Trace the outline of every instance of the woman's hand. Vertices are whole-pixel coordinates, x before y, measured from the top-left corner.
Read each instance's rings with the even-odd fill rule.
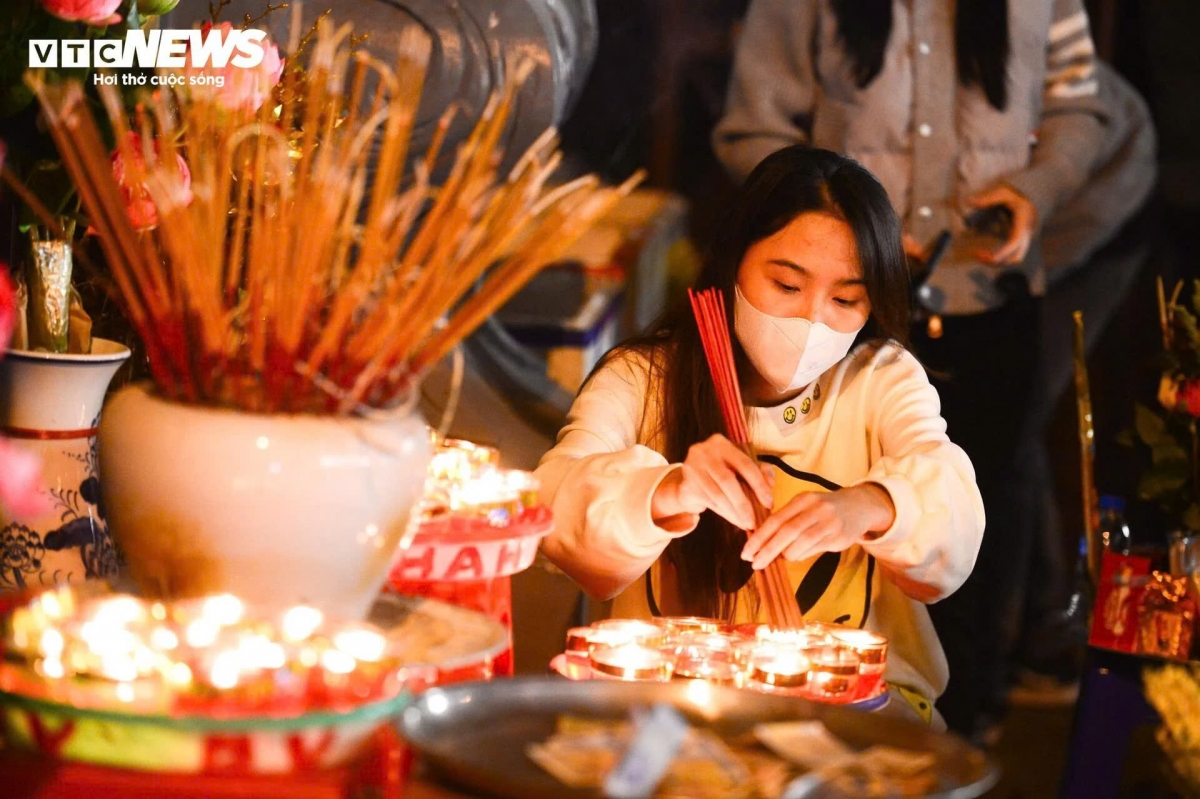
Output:
[[[697,515],[710,509],[741,529],[750,530],[755,527],[754,511],[750,497],[755,495],[766,508],[771,508],[773,474],[768,467],[757,464],[744,452],[723,436],[714,435],[707,440],[690,447],[684,463],[662,480],[651,499],[651,515],[656,524],[678,516]]]
[[[1038,219],[1037,209],[1029,199],[1007,185],[1001,185],[969,199],[969,204],[976,208],[983,208],[1000,205],[1006,207],[1012,215],[1012,224],[1008,240],[997,249],[992,251],[977,251],[976,256],[985,263],[993,265],[1013,265],[1021,263],[1025,258],[1037,229]]]
[[[742,552],[743,559],[751,561],[755,569],[763,569],[781,555],[790,561],[802,561],[818,553],[841,551],[885,532],[893,525],[895,517],[895,508],[887,491],[877,484],[867,483],[829,493],[800,493],[764,522],[762,526],[750,536]]]

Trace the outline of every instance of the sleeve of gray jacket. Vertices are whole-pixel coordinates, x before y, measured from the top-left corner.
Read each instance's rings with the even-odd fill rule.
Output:
[[[1049,30],[1046,52],[1046,72],[1042,112],[1037,133],[1037,142],[1029,167],[1021,172],[1006,177],[1005,181],[1033,202],[1043,223],[1066,200],[1084,186],[1103,148],[1106,116],[1105,109],[1100,99],[1095,50],[1082,0],[1055,0],[1054,18]]]
[[[816,82],[813,65],[813,44],[817,0],[754,0],[749,8],[738,44],[724,115],[714,131],[713,144],[717,157],[734,180],[741,183],[762,159],[773,152],[789,145],[808,142],[808,134],[797,125],[796,118],[812,114],[816,94]]]

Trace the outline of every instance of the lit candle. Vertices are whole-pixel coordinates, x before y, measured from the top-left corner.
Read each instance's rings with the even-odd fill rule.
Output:
[[[592,648],[589,659],[594,675],[603,678],[613,678],[625,681],[665,681],[669,679],[673,670],[670,658],[656,649],[635,644],[626,644],[618,646],[604,646]]]
[[[624,644],[635,643],[650,647],[656,647],[662,645],[664,638],[663,630],[656,625],[633,619],[610,619],[595,623],[588,637],[589,650],[599,646],[618,646]]]
[[[301,606],[280,614],[255,615],[237,596],[222,595],[176,603],[149,603],[132,596],[110,596],[69,601],[69,597],[39,598],[18,610],[26,611],[16,629],[10,625],[1,644],[9,655],[0,670],[21,669],[20,678],[40,698],[100,709],[115,707],[161,713],[301,713],[320,708],[393,696],[404,684],[400,666],[381,631],[365,623],[329,624],[318,610]],[[14,646],[19,631],[24,646]]]
[[[834,645],[823,645],[804,650],[804,656],[811,662],[811,672],[806,691],[815,699],[837,699],[856,690],[859,678],[860,659],[856,652],[846,647]]]
[[[676,651],[674,665],[674,678],[701,680],[722,685],[736,685],[740,671],[732,660],[728,651],[722,652],[700,647],[688,647]]]
[[[461,481],[469,479],[484,467],[497,465],[499,461],[499,452],[495,448],[479,445],[460,439],[446,439],[437,444],[429,469],[430,477],[436,480],[449,481]]]
[[[672,636],[695,632],[715,633],[728,631],[727,625],[719,620],[705,617],[659,617],[654,620],[656,624],[667,631]]]
[[[323,613],[315,608],[300,605],[291,608],[285,612],[282,618],[282,631],[286,640],[293,641],[302,641],[313,635],[324,621]]]
[[[352,626],[337,632],[332,639],[335,647],[360,661],[372,663],[378,662],[383,659],[387,646],[386,638],[374,630],[361,626]]]
[[[568,630],[566,640],[566,654],[572,656],[583,657],[587,656],[590,646],[590,636],[594,631],[592,627],[575,627]]]
[[[733,633],[717,632],[687,632],[671,638],[671,645],[678,650],[690,648],[701,648],[717,652],[730,653],[736,644],[743,642],[744,638]]]
[[[851,649],[858,654],[860,661],[859,671],[860,677],[858,692],[865,698],[873,694],[881,681],[886,667],[888,643],[886,637],[866,630],[848,628],[834,631],[832,635],[835,641]]]
[[[504,470],[489,466],[481,470],[473,471],[459,479],[441,480],[432,477],[427,481],[426,492],[421,504],[421,517],[423,521],[437,520],[447,515],[486,520],[494,526],[506,526],[527,508],[536,505],[540,484],[530,473],[514,470]]]
[[[855,629],[834,630],[832,636],[836,641],[854,650],[860,657],[862,666],[884,666],[886,661],[888,642],[886,637],[867,630]]]
[[[748,663],[747,676],[750,683],[770,688],[789,689],[803,688],[808,682],[811,665],[809,659],[795,649],[780,647],[763,647],[751,656]]]

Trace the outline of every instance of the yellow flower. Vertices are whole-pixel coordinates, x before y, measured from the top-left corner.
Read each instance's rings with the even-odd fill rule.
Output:
[[[1178,380],[1168,374],[1164,374],[1161,379],[1157,397],[1161,405],[1166,409],[1174,412],[1178,406],[1180,384]]]

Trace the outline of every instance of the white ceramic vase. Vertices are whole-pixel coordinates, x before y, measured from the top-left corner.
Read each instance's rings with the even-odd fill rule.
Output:
[[[304,415],[264,415],[182,404],[162,399],[148,384],[125,387],[110,400],[100,432],[100,457],[105,476],[104,498],[113,533],[139,589],[150,595],[173,598],[228,591],[252,602],[274,605],[310,603],[329,613],[352,618],[363,618],[383,583],[392,556],[408,524],[412,507],[423,492],[430,454],[429,430],[416,413],[387,419]]]
[[[91,354],[64,354],[9,350],[0,361],[0,432],[17,446],[37,452],[42,461],[42,489],[50,509],[34,518],[12,519],[0,508],[0,592],[116,575],[117,560],[101,500],[96,445],[96,430],[107,387],[118,368],[130,355],[129,349],[115,342],[94,338]]]

